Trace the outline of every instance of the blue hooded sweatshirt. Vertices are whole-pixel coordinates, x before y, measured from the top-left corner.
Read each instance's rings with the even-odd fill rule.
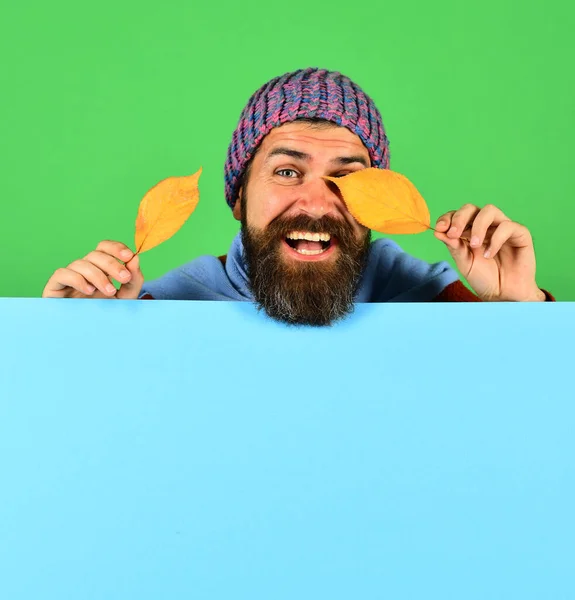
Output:
[[[457,272],[445,261],[432,264],[408,255],[394,241],[382,238],[372,241],[366,266],[355,297],[356,303],[381,302],[427,302],[432,300],[450,284],[460,279]],[[243,246],[240,231],[234,239],[224,265],[216,256],[201,256],[169,272],[157,279],[144,283],[140,297],[150,294],[156,300],[255,301],[250,289],[243,254]]]

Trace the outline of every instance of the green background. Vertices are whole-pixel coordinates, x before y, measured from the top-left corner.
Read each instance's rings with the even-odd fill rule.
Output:
[[[225,254],[238,227],[224,201],[223,168],[227,147],[241,111],[253,91],[274,76],[308,65],[343,71],[365,89],[381,110],[391,145],[391,168],[410,177],[426,199],[433,219],[466,203],[498,205],[511,218],[531,228],[538,259],[538,283],[563,300],[575,300],[575,273],[572,229],[575,219],[572,146],[575,132],[575,8],[566,2],[522,2],[503,0],[465,3],[460,0],[354,3],[339,0],[328,3],[298,2],[153,2],[106,0],[95,3],[7,1],[0,10],[0,47],[2,63],[0,146],[2,170],[0,296],[39,296],[52,271],[91,251],[101,239],[121,240],[133,247],[134,223],[139,202],[148,189],[167,176],[190,174],[202,166],[200,206],[175,237],[142,256],[142,270],[149,280],[202,254]],[[444,245],[430,233],[393,237],[409,252],[428,261],[451,260]]]

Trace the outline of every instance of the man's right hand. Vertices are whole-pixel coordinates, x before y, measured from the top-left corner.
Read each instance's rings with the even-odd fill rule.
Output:
[[[144,278],[139,266],[139,256],[134,254],[127,246],[119,242],[109,241],[101,241],[96,249],[81,259],[74,261],[66,267],[56,270],[47,283],[42,294],[43,298],[101,298],[137,299],[139,295],[144,282]],[[112,279],[117,281],[122,285],[118,291],[112,283]]]

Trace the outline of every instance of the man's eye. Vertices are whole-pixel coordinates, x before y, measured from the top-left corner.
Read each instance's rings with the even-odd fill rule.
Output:
[[[297,178],[297,171],[296,171],[293,169],[282,169],[277,171],[276,170],[276,174],[283,176],[285,176],[289,178],[293,178],[293,176],[290,176],[289,173],[294,174]],[[281,175],[287,173],[289,175]]]

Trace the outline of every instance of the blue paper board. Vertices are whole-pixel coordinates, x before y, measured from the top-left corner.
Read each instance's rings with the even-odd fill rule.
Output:
[[[247,303],[0,299],[0,599],[246,599],[343,598],[575,599],[575,427],[575,397],[571,380],[575,365],[575,304],[400,304],[360,305],[353,316],[331,329],[290,328],[268,320]]]

